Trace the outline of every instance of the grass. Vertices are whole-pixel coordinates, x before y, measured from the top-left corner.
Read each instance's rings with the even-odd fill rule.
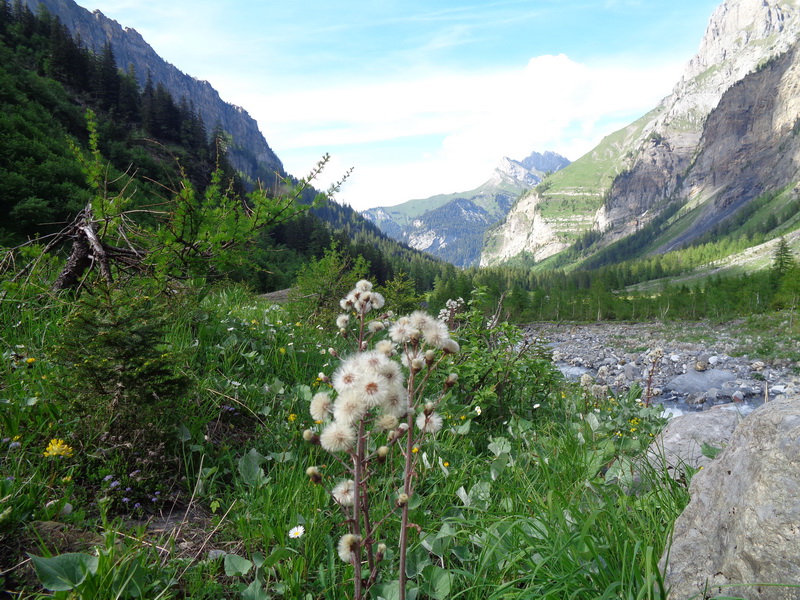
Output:
[[[303,430],[314,427],[307,408],[312,394],[325,386],[318,373],[331,373],[337,361],[328,348],[344,354],[346,342],[325,325],[320,328],[237,287],[223,287],[181,307],[165,332],[165,346],[184,358],[181,368],[195,383],[183,399],[180,420],[170,425],[168,470],[134,509],[120,494],[137,492],[131,465],[92,459],[104,446],[97,440],[77,439],[77,415],[56,399],[63,367],[50,358],[59,323],[72,308],[61,303],[30,303],[22,313],[3,303],[4,384],[0,394],[0,456],[4,473],[0,495],[0,576],[6,589],[27,597],[67,597],[71,591],[53,585],[47,574],[54,561],[77,560],[82,574],[71,585],[83,598],[140,595],[153,598],[339,598],[351,585],[353,568],[336,557],[336,542],[344,530],[341,515],[324,489],[342,476],[336,459],[303,441]],[[685,487],[656,472],[647,474],[652,484],[632,495],[621,482],[603,479],[604,465],[614,458],[629,460],[644,448],[649,438],[619,431],[619,423],[629,418],[624,400],[600,404],[598,418],[587,422],[585,393],[558,381],[538,357],[509,363],[504,353],[480,354],[488,339],[514,339],[510,328],[500,336],[465,324],[457,335],[465,348],[475,340],[475,349],[454,360],[450,368],[460,373],[459,392],[448,401],[444,429],[420,449],[417,490],[410,505],[410,519],[414,524],[407,571],[418,598],[500,599],[525,598],[658,598],[664,596],[657,563],[667,543],[671,525],[689,498]],[[377,589],[390,594],[396,579],[398,520],[390,517],[379,530],[389,548]],[[377,480],[373,509],[391,513],[396,494]],[[71,456],[43,457],[44,447],[56,436],[76,450]],[[324,485],[313,486],[304,472],[309,465],[320,465]],[[46,522],[57,522],[67,540],[42,532]],[[290,538],[289,531],[303,525],[303,537]],[[491,355],[492,373],[484,372]]]

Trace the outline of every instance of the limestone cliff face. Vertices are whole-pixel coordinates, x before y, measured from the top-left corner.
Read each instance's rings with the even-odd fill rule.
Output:
[[[797,182],[800,177],[800,44],[796,44],[784,54],[772,60],[756,72],[749,74],[725,93],[717,106],[708,116],[696,157],[679,192],[679,197],[691,200],[690,206],[698,207],[698,216],[686,231],[658,250],[662,252],[679,247],[682,243],[700,235],[715,224],[728,217],[757,196]]]
[[[659,106],[638,122],[637,135],[609,148],[618,153],[613,159],[595,151],[576,161],[574,181],[581,181],[587,199],[594,193],[597,202],[585,202],[572,209],[573,231],[591,222],[589,228],[604,232],[603,245],[631,234],[658,215],[672,199],[701,201],[713,193],[712,173],[717,173],[717,182],[743,168],[748,153],[765,152],[777,130],[762,119],[750,121],[751,137],[745,139],[724,127],[730,111],[737,111],[739,120],[767,109],[766,98],[739,89],[720,107],[721,99],[739,82],[792,48],[800,35],[800,6],[796,0],[726,0],[713,13],[697,54],[689,61],[681,79]],[[481,265],[497,264],[520,252],[542,255],[545,248],[555,248],[553,236],[565,246],[569,243],[568,227],[562,231],[557,221],[565,222],[564,214],[549,218],[543,207],[563,200],[564,191],[571,189],[571,166],[560,173],[560,186],[519,202],[512,208],[504,223],[493,230],[482,253]],[[757,195],[768,182],[755,174],[730,186],[726,207],[739,207]],[[795,124],[797,101],[789,93],[791,76],[787,72],[786,91],[775,95],[776,122]],[[535,222],[532,211],[536,211],[549,227],[539,227],[539,233],[519,231],[521,222]],[[792,159],[783,157],[778,160],[784,181]],[[603,163],[610,163],[616,171],[609,187],[603,181],[611,167]],[[587,185],[585,172],[593,169],[596,181]],[[761,86],[778,85],[761,77]],[[693,235],[700,234],[701,228],[691,230]],[[519,234],[522,240],[511,240]]]
[[[595,217],[598,227],[608,231],[607,242],[635,232],[636,228],[657,215],[665,200],[674,198],[698,148],[708,116],[716,108],[726,91],[762,65],[787,51],[796,41],[800,32],[800,13],[794,0],[727,0],[713,13],[697,54],[689,62],[682,77],[669,96],[662,101],[657,117],[643,129],[643,139],[631,169],[616,179],[606,202]],[[718,118],[725,120],[724,112],[718,112]]]
[[[185,74],[159,56],[137,31],[122,26],[99,11],[90,12],[79,6],[72,0],[24,0],[31,10],[36,12],[41,4],[53,15],[58,17],[73,34],[79,34],[85,46],[98,52],[110,41],[118,67],[124,70],[133,65],[139,84],[144,86],[149,70],[154,84],[162,83],[178,102],[184,97],[192,102],[210,131],[218,124],[231,136],[233,143],[229,150],[229,157],[234,167],[252,179],[265,170],[284,174],[282,163],[270,147],[259,130],[256,121],[242,108],[223,101],[216,90],[207,82],[198,80]]]

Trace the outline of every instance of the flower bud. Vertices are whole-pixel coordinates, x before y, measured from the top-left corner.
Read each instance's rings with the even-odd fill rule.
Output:
[[[312,483],[316,484],[320,484],[322,480],[321,474],[319,470],[316,466],[310,466],[306,471],[307,476],[309,477]]]
[[[389,452],[389,448],[386,446],[382,446],[377,449],[376,455],[378,462],[382,464],[385,462]]]
[[[318,434],[309,429],[303,430],[303,439],[307,442],[311,443],[315,445],[320,445],[320,438]]]
[[[407,504],[409,500],[409,496],[405,493],[401,493],[398,497],[396,503],[397,507],[403,508]]]

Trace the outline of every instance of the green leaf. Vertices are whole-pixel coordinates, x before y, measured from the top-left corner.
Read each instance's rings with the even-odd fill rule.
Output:
[[[263,567],[268,568],[272,567],[280,561],[285,559],[291,556],[291,552],[285,548],[278,548],[271,553],[263,562]]]
[[[243,576],[247,574],[253,566],[253,563],[247,559],[234,554],[226,554],[224,561],[224,568],[226,576]]]
[[[375,597],[375,600],[400,600],[399,581],[393,581],[377,585],[372,588],[372,593]],[[410,584],[410,581],[406,591],[406,600],[416,600],[418,596],[418,588]]]
[[[706,457],[713,460],[722,450],[722,448],[716,447],[711,445],[704,441],[701,446],[701,453]]]
[[[273,452],[270,453],[270,457],[277,463],[281,463],[290,462],[295,459],[294,453],[290,451],[282,452],[277,453]]]
[[[241,457],[238,464],[238,470],[243,479],[248,485],[256,487],[260,486],[268,482],[269,478],[265,476],[264,472],[260,465],[266,460],[263,456],[254,449],[251,449],[249,452]]]
[[[45,588],[51,591],[68,591],[77,587],[86,579],[87,575],[96,573],[98,566],[98,558],[84,553],[66,553],[50,558],[44,558],[28,554],[34,563],[37,575]]]
[[[504,471],[508,463],[509,459],[509,454],[501,454],[495,458],[490,467],[490,472],[492,480],[496,480],[499,475]]]
[[[246,589],[241,592],[243,600],[270,600],[270,596],[267,594],[262,585],[258,580],[254,580]]]
[[[178,439],[183,443],[188,442],[191,438],[191,434],[188,428],[183,424],[178,425]]]
[[[501,437],[492,437],[490,445],[489,443],[488,448],[495,456],[499,456],[502,454],[509,454],[511,451],[511,445],[508,439]]]
[[[423,569],[431,564],[429,553],[421,546],[418,546],[407,552],[406,574],[409,579],[413,579],[422,573]]]
[[[451,590],[452,577],[450,572],[435,565],[430,565],[423,571],[424,582],[423,591],[435,600],[445,600],[449,597]]]

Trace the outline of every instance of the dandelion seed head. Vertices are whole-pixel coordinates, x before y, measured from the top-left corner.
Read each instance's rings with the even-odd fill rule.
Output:
[[[349,322],[350,318],[348,314],[339,314],[336,319],[336,324],[337,328],[342,329],[346,328]]]
[[[356,283],[355,290],[361,292],[370,292],[373,286],[371,282],[367,280],[363,279]]]
[[[429,434],[434,434],[441,430],[443,423],[442,417],[436,412],[427,415],[423,412],[418,415],[416,421],[417,427],[423,432]]]
[[[410,341],[413,329],[408,322],[408,318],[401,318],[394,322],[389,329],[389,336],[392,341],[399,344],[403,344]]]
[[[357,380],[358,376],[357,364],[353,360],[349,359],[342,363],[338,369],[334,373],[332,379],[332,385],[337,392],[342,393],[354,385]]]
[[[422,335],[426,343],[441,349],[446,340],[450,339],[449,331],[446,324],[439,320],[435,320],[431,319],[425,327],[421,329]]]
[[[379,416],[376,422],[376,426],[380,429],[385,431],[389,431],[393,430],[397,427],[399,423],[399,419],[395,415],[389,414],[383,414]]]
[[[433,322],[433,318],[427,313],[418,309],[409,315],[409,321],[413,329],[421,332],[424,329],[429,326],[429,324]]]
[[[346,534],[341,537],[338,543],[337,550],[339,558],[345,563],[349,563],[353,562],[361,540],[360,536],[352,534]]]
[[[448,338],[442,342],[441,348],[445,353],[452,354],[457,354],[460,350],[460,346],[456,341],[451,338]]]
[[[342,480],[331,490],[331,494],[335,501],[339,504],[346,507],[352,506],[354,504],[355,496],[355,484],[353,480]]]
[[[383,330],[385,327],[382,321],[377,320],[369,321],[368,327],[369,333],[376,333]]]
[[[354,390],[350,390],[339,396],[333,405],[333,416],[335,421],[349,425],[352,425],[364,417],[369,407],[362,397]]]
[[[372,291],[372,302],[373,306],[376,310],[380,310],[385,304],[385,299],[383,295],[377,292]]]
[[[327,425],[320,436],[320,442],[323,448],[330,452],[341,452],[350,450],[356,442],[356,432],[348,424],[334,421]]]
[[[398,384],[390,388],[382,405],[384,413],[395,416],[399,419],[406,415],[409,409],[408,394],[406,389]]]
[[[375,351],[380,353],[390,358],[394,353],[395,349],[394,345],[391,340],[383,339],[385,340],[381,340],[375,344]]]
[[[332,401],[329,394],[325,392],[318,392],[312,399],[309,411],[312,418],[316,421],[325,421],[330,419]]]

